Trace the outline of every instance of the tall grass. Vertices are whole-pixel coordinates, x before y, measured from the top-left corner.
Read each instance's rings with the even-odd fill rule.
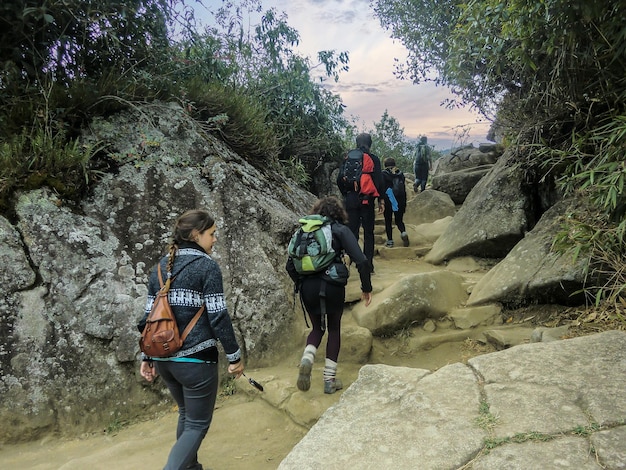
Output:
[[[0,143],[0,209],[6,210],[10,204],[11,198],[17,190],[35,189],[44,186],[49,186],[63,196],[73,199],[82,194],[95,174],[90,168],[90,163],[95,154],[101,149],[97,147],[80,144],[77,139],[68,139],[61,133],[54,135],[48,130],[40,127],[31,130],[26,130]]]

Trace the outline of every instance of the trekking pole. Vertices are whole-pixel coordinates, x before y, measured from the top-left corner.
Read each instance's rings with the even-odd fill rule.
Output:
[[[245,373],[242,373],[243,376],[246,377],[246,378],[251,385],[260,391],[264,391],[264,387],[259,383],[253,379],[246,376]]]

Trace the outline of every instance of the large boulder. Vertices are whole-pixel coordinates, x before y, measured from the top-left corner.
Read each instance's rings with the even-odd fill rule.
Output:
[[[502,146],[498,144],[485,143],[476,148],[472,144],[455,149],[448,155],[443,156],[437,160],[437,164],[433,174],[436,176],[448,173],[495,164],[502,154],[504,150]]]
[[[411,198],[409,193],[406,210],[403,221],[407,224],[417,225],[426,223],[430,223],[449,216],[454,216],[456,213],[456,206],[454,202],[448,194],[439,191],[431,190],[427,190],[418,194]]]
[[[378,336],[393,333],[413,323],[420,323],[429,318],[440,318],[467,300],[467,293],[464,284],[464,279],[460,274],[444,271],[422,273],[405,277],[392,285],[381,293],[376,295],[369,307],[358,304],[352,311],[352,315],[359,326],[369,329],[374,336]]]
[[[472,189],[491,169],[494,165],[484,165],[455,171],[435,176],[432,179],[432,189],[440,191],[448,194],[454,203],[458,205],[463,204],[468,195]]]
[[[105,175],[79,207],[68,204],[46,189],[22,193],[14,209],[17,222],[13,227],[4,219],[0,219],[1,259],[6,262],[2,274],[0,310],[0,340],[1,395],[0,418],[11,425],[0,429],[0,442],[35,438],[45,432],[76,433],[100,429],[107,424],[141,415],[148,404],[162,402],[169,395],[161,383],[149,386],[137,376],[138,332],[135,326],[144,309],[148,272],[165,250],[176,217],[187,209],[206,207],[218,222],[218,241],[213,256],[221,266],[228,307],[249,366],[263,366],[295,347],[299,336],[292,303],[293,285],[285,271],[285,247],[299,216],[308,210],[315,198],[272,170],[257,169],[229,150],[224,144],[196,128],[177,105],[153,105],[94,122],[84,141],[99,142],[115,155],[135,156],[135,160],[121,166],[116,174]]]
[[[583,209],[574,201],[564,201],[556,204],[544,214],[537,225],[509,252],[507,256],[482,277],[474,287],[467,303],[471,305],[490,303],[496,301],[506,305],[517,306],[528,303],[572,305],[581,305],[584,301],[582,290],[586,280],[585,271],[586,257],[574,258],[572,253],[561,254],[551,250],[555,234],[561,229],[564,215],[573,211],[580,213]]]
[[[456,257],[469,255],[487,258],[503,258],[522,239],[526,231],[532,227],[529,218],[531,204],[530,195],[523,188],[523,168],[515,163],[513,153],[509,152],[500,158],[489,173],[478,182],[456,214],[445,232],[435,242],[430,252],[426,255],[425,260],[433,264],[439,264]]]

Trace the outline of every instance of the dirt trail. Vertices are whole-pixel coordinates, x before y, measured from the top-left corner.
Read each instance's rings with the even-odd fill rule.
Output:
[[[8,445],[0,448],[0,460],[2,468],[39,470],[100,469],[136,470],[147,468],[162,468],[174,439],[176,414],[173,410],[158,419],[132,424],[113,433],[102,433],[86,436],[80,439],[64,440],[52,437],[28,444]],[[243,379],[239,379],[237,385],[238,392],[234,395],[220,398],[211,428],[199,452],[199,460],[208,468],[216,470],[275,469],[292,448],[307,432],[306,428],[294,423],[287,414],[269,403]],[[442,343],[417,353],[406,349],[406,342],[399,336],[385,340],[375,340],[375,362],[434,370],[446,364],[463,360],[466,355],[475,355],[478,351],[468,351],[463,341]],[[375,293],[404,275],[436,268],[426,265],[417,259],[388,259],[380,256],[376,258],[376,273],[373,279]],[[275,388],[283,384],[288,388],[294,388],[300,351],[294,351],[293,355],[271,369],[247,371],[247,375],[261,382],[271,381]],[[317,417],[338,400],[341,394],[325,395],[321,392],[321,384],[313,383],[305,402]],[[340,359],[340,373],[347,386],[356,379],[360,365],[356,364],[342,364]],[[344,322],[354,322],[348,310]],[[321,372],[314,369],[314,381],[317,375],[321,378]],[[281,393],[280,390],[266,390],[266,393]],[[424,333],[416,330],[415,335]]]

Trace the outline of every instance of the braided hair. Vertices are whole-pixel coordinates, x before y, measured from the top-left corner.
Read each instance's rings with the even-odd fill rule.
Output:
[[[206,210],[195,209],[184,212],[176,221],[174,226],[172,240],[168,248],[169,257],[167,265],[167,272],[171,272],[173,266],[176,253],[180,244],[185,241],[190,241],[195,242],[196,240],[192,237],[192,233],[196,230],[201,233],[215,225],[215,221]]]

